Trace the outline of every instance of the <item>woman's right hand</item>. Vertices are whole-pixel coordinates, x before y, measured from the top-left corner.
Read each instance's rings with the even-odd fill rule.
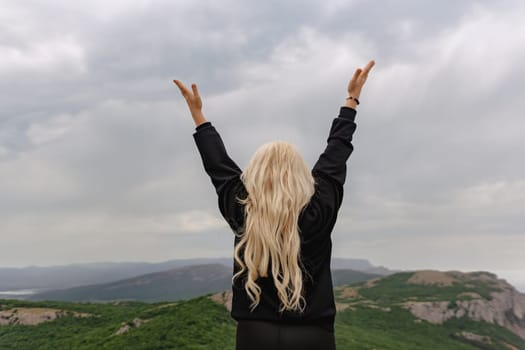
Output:
[[[369,72],[371,68],[375,65],[375,60],[370,60],[364,69],[357,68],[352,78],[349,82],[347,89],[349,95],[357,99],[359,98],[362,88],[366,81]]]

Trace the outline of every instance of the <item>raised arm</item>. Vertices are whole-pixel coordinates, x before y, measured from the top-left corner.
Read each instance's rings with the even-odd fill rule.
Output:
[[[356,108],[359,103],[359,97],[363,86],[370,70],[375,63],[372,59],[363,69],[357,68],[347,87],[349,96],[346,100],[345,105],[341,107],[338,117],[333,120],[327,142],[327,146],[312,169],[313,174],[320,173],[334,181],[340,186],[344,185],[346,177],[346,163],[353,150],[352,140],[356,127],[355,119],[356,113]]]
[[[196,127],[193,136],[202,159],[205,170],[210,177],[217,193],[220,194],[223,188],[228,181],[239,176],[242,171],[232,159],[228,155],[224,144],[219,134],[210,121],[207,121],[202,112],[202,101],[196,84],[192,83],[192,91],[188,90],[181,81],[177,80],[172,80],[179,88],[186,101],[195,123]]]
[[[333,119],[328,138],[327,139],[327,146],[312,169],[314,175],[321,173],[321,175],[329,178],[340,186],[344,185],[346,177],[346,162],[353,151],[352,138],[357,126],[355,122],[356,109],[346,106],[340,108],[339,116]]]
[[[207,121],[202,124],[197,126],[193,136],[202,160],[205,171],[209,175],[217,193],[221,194],[223,188],[229,181],[233,179],[237,180],[242,172],[238,165],[230,158],[220,135],[210,121]]]

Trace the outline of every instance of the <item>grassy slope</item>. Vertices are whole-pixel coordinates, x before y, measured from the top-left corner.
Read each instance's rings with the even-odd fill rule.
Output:
[[[65,349],[85,350],[106,349],[208,349],[233,349],[235,341],[235,324],[225,308],[202,296],[186,302],[159,308],[163,303],[152,304],[128,302],[119,305],[99,304],[82,304],[55,302],[28,302],[4,301],[0,303],[21,306],[53,307],[97,314],[101,316],[97,318],[79,318],[71,316],[60,318],[52,322],[46,322],[35,326],[15,325],[0,327],[0,349],[54,350]],[[121,335],[110,336],[120,328],[122,322],[130,322],[137,317],[143,319],[153,318],[151,322],[144,323],[139,327]]]
[[[486,299],[491,300],[490,292],[496,291],[500,291],[500,289],[488,282],[474,281],[468,281],[468,283],[455,283],[450,286],[437,286],[414,284],[409,284],[405,282],[413,275],[413,272],[402,272],[382,278],[377,286],[371,288],[361,289],[360,292],[363,296],[382,305],[388,305],[401,302],[410,298],[418,298],[419,301],[439,301],[468,300],[473,298],[466,296],[457,297],[459,293],[466,292],[474,292]],[[352,284],[355,285],[362,285],[365,283]]]
[[[14,306],[51,307],[98,314],[99,318],[78,318],[70,316],[35,326],[0,326],[0,349],[48,349],[52,350],[69,349],[224,349],[234,349],[235,339],[235,323],[225,308],[209,300],[206,295],[187,301],[182,301],[175,305],[168,303],[154,303],[126,302],[118,305],[106,304],[85,304],[54,302],[29,302],[14,300],[2,300],[0,304],[7,304],[4,309]],[[395,305],[406,298],[417,296],[421,300],[453,300],[455,295],[466,290],[459,285],[448,287],[440,287],[409,285],[405,283],[410,274],[403,273],[385,277],[375,287],[359,290],[365,299],[378,305],[391,307],[389,312],[362,304],[354,305],[354,309],[338,311],[336,319],[336,338],[338,349],[360,349],[406,350],[419,349],[446,350],[463,349],[508,350],[500,341],[513,344],[520,349],[525,349],[525,341],[504,328],[483,322],[475,322],[466,318],[452,319],[442,325],[434,325],[425,321],[417,322],[410,312]],[[465,331],[491,336],[493,343],[489,345],[471,343],[455,338],[454,333]],[[143,319],[153,318],[153,320],[131,330],[126,334],[110,337],[119,328],[122,322],[130,322],[137,317]],[[343,302],[359,301],[364,298],[342,298],[336,292],[336,300]],[[475,289],[481,294],[485,294],[491,287],[484,285]],[[359,286],[363,283],[357,283],[352,286]]]

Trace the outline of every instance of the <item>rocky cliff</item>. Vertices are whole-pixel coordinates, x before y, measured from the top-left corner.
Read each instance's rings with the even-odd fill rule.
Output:
[[[474,321],[482,321],[504,327],[525,340],[525,296],[504,280],[489,272],[473,272],[422,270],[420,271],[402,272],[389,276],[376,278],[369,281],[335,288],[336,304],[338,312],[346,310],[350,311],[357,306],[364,306],[388,312],[394,307],[400,307],[410,311],[417,321],[426,321],[433,324],[441,324],[453,318],[460,319],[464,317]],[[213,301],[224,305],[231,312],[232,291],[226,291],[209,296]],[[458,336],[474,341],[483,342],[487,336],[472,333],[459,331]]]

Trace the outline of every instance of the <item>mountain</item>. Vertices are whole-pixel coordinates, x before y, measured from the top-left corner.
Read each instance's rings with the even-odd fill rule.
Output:
[[[205,264],[221,264],[225,266],[233,266],[233,258],[198,258],[194,259],[179,259],[156,263],[138,262],[102,262],[49,266],[32,266],[22,267],[0,268],[0,291],[7,290],[32,289],[46,290],[51,289],[60,289],[92,284],[106,283],[150,273],[160,272],[176,268],[187,266]]]
[[[51,290],[18,298],[30,300],[85,301],[100,302],[118,300],[134,300],[146,302],[154,302],[170,300],[179,300],[193,298],[208,293],[231,289],[231,280],[233,273],[232,267],[227,267],[220,264],[205,264],[201,265],[187,266],[170,270],[142,275],[131,278],[100,284],[89,285],[56,290]],[[346,269],[332,271],[334,285],[351,283],[359,281],[365,281],[379,276],[380,275]]]
[[[106,283],[135,277],[141,275],[165,271],[186,266],[209,264],[220,264],[233,270],[233,257],[229,258],[209,258],[179,259],[156,263],[134,262],[103,262],[40,267],[36,266],[5,268],[0,268],[0,292],[8,290],[10,291],[28,289],[43,291],[49,290],[70,288],[80,286]],[[383,267],[376,267],[366,260],[362,259],[332,258],[332,269],[349,269],[385,275],[393,272]]]
[[[189,299],[207,293],[231,288],[232,269],[220,264],[206,264],[204,265],[187,266],[160,272],[151,273],[108,283],[83,286],[58,290],[52,290],[31,295],[25,299],[29,300],[89,301],[135,300],[147,302],[155,302],[169,300]]]
[[[339,336],[337,349],[482,349],[486,350],[507,349],[514,350],[525,349],[525,294],[521,293],[503,279],[498,279],[495,274],[483,271],[466,273],[457,271],[448,271],[423,270],[398,273],[388,276],[334,288],[338,313],[336,319],[336,332]],[[211,295],[211,299],[231,310],[231,291]]]
[[[335,327],[337,348],[341,350],[428,350],[508,350],[525,349],[524,323],[525,295],[518,292],[504,280],[489,272],[425,271],[402,272],[335,288],[337,312]],[[230,316],[231,292],[227,290],[217,293],[209,293],[187,301],[154,303],[122,301],[111,303],[73,303],[46,301],[0,300],[0,349],[32,350],[37,349],[61,349],[94,350],[103,347],[109,349],[234,349],[236,323]]]
[[[383,266],[375,266],[371,264],[368,260],[364,259],[360,259],[338,258],[334,257],[331,261],[331,270],[342,269],[349,269],[373,274],[382,275],[387,275],[392,274],[397,272],[401,272],[401,270],[394,270],[387,268]]]

